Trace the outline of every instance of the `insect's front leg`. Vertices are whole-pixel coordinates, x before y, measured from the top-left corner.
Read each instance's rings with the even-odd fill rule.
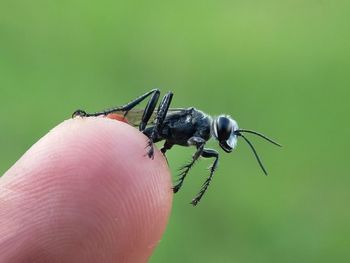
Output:
[[[167,114],[172,98],[173,94],[172,92],[168,92],[163,98],[158,108],[154,126],[152,132],[149,137],[148,145],[149,149],[147,153],[148,157],[153,159],[154,155],[154,151],[153,144],[159,136],[159,132],[162,126]]]
[[[194,153],[192,157],[192,161],[186,165],[183,166],[180,170],[181,172],[179,176],[181,176],[180,177],[177,183],[173,188],[173,192],[175,193],[179,191],[183,183],[185,178],[192,167],[196,161],[201,156],[206,142],[203,138],[199,137],[191,137],[188,141],[188,145],[191,146],[191,145],[195,145],[197,149],[195,153]]]
[[[215,158],[213,165],[210,168],[210,174],[206,181],[204,183],[200,191],[196,196],[191,202],[192,205],[197,205],[206,191],[212,179],[214,173],[218,165],[219,155],[220,154],[216,151],[212,149],[203,149],[201,156],[205,158]]]
[[[151,98],[148,103],[143,114],[140,126],[140,131],[142,127],[142,131],[143,130],[152,114],[156,106],[157,102],[159,98],[160,92],[158,89],[153,89],[134,100],[125,105],[121,106],[94,113],[88,113],[83,110],[76,110],[72,115],[73,118],[78,116],[83,117],[87,117],[104,115],[105,116],[111,113],[118,112],[124,112],[124,116],[132,109],[141,102],[151,95],[152,95]]]

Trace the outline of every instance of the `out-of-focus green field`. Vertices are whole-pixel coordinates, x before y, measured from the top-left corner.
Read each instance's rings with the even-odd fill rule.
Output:
[[[350,2],[337,0],[285,1],[179,1],[175,2],[153,1],[47,1],[42,0],[24,1],[13,0],[0,2],[0,174],[4,173],[34,142],[78,108],[94,111],[122,104],[157,86],[164,92],[171,90],[175,93],[172,106],[177,107],[194,106],[213,115],[227,113],[237,120],[241,127],[261,131],[282,143],[285,147],[280,149],[257,138],[251,137],[270,174],[265,178],[247,145],[242,140],[232,154],[221,153],[220,166],[208,192],[196,209],[189,204],[208,174],[209,160],[201,160],[191,172],[181,192],[175,196],[174,207],[166,232],[150,262],[350,262],[350,171],[349,167],[350,59]],[[194,149],[176,147],[168,155],[174,178],[180,165],[188,161]],[[211,141],[210,146],[220,148]]]

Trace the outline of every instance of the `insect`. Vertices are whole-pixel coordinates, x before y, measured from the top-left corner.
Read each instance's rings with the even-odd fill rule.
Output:
[[[106,116],[110,114],[119,114],[117,119],[126,118],[129,124],[136,127],[148,137],[147,152],[148,157],[153,159],[154,155],[154,148],[153,144],[160,141],[165,141],[161,151],[165,157],[165,153],[175,145],[186,146],[195,146],[196,150],[192,157],[192,160],[181,168],[178,180],[172,189],[174,193],[179,191],[188,173],[195,163],[200,157],[214,159],[213,163],[209,169],[209,175],[201,189],[191,202],[192,205],[197,205],[206,191],[218,166],[219,154],[216,150],[205,148],[206,142],[213,137],[218,141],[219,145],[225,152],[230,153],[236,146],[239,137],[243,138],[251,148],[263,172],[267,175],[267,172],[262,163],[253,145],[244,134],[248,133],[253,134],[258,136],[277,146],[281,145],[262,134],[255,131],[244,129],[239,129],[237,122],[227,115],[220,115],[216,117],[212,117],[201,111],[193,107],[187,108],[169,108],[174,94],[171,92],[166,93],[162,99],[157,109],[155,109],[160,96],[160,91],[157,89],[153,89],[125,105],[94,113],[88,113],[83,110],[76,110],[71,117],[77,117]],[[144,110],[134,108],[149,96],[150,98]]]

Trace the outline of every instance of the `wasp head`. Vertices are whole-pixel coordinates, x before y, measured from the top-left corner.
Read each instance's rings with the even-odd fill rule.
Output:
[[[229,116],[223,115],[221,115],[214,119],[213,124],[213,133],[214,137],[218,140],[220,147],[226,152],[231,152],[236,145],[237,141],[237,135],[234,131],[238,130],[238,125],[236,121],[234,120]]]
[[[220,147],[226,152],[231,152],[237,144],[237,140],[238,136],[243,138],[248,144],[252,150],[260,166],[265,174],[268,175],[253,145],[243,133],[248,133],[253,134],[262,138],[269,142],[278,146],[282,146],[271,139],[260,133],[255,131],[243,129],[239,129],[236,121],[230,117],[225,115],[221,115],[214,119],[212,129],[213,127],[213,135],[219,142]]]

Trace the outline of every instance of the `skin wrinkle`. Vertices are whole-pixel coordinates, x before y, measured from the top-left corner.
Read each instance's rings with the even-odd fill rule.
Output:
[[[78,118],[64,122],[52,130],[28,150],[24,155],[0,180],[0,189],[9,189],[0,193],[0,263],[6,250],[7,258],[14,258],[15,251],[22,251],[23,257],[12,262],[21,262],[30,258],[39,262],[63,262],[146,262],[152,251],[150,244],[157,244],[166,225],[170,211],[172,198],[171,181],[168,168],[162,154],[157,150],[153,161],[145,156],[147,139],[139,131],[124,123],[104,118]]]

